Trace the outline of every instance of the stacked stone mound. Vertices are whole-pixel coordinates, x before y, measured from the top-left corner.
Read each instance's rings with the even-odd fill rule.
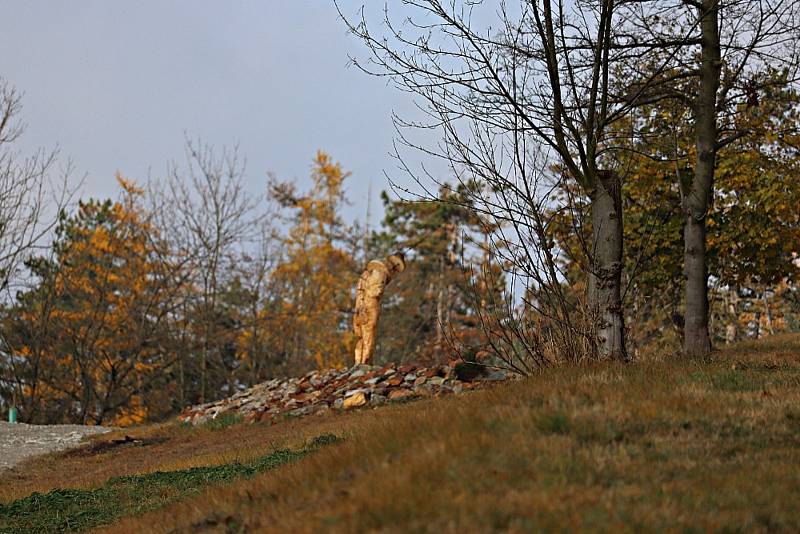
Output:
[[[412,364],[399,365],[391,364],[384,366],[359,365],[349,369],[339,370],[313,371],[299,378],[274,379],[238,393],[226,399],[189,408],[180,415],[180,420],[195,425],[206,423],[224,414],[239,415],[247,421],[272,421],[285,417],[297,417],[334,410],[345,410],[419,398],[452,394],[475,388],[483,382],[502,380],[507,376],[502,372],[486,373],[469,382],[457,379],[454,368],[448,365],[433,367],[423,367]]]

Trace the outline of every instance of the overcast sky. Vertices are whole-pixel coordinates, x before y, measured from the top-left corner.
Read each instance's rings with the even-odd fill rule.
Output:
[[[404,115],[414,110],[408,96],[388,87],[385,80],[370,77],[348,65],[348,54],[364,55],[364,47],[346,32],[331,0],[192,1],[139,0],[135,1],[85,0],[62,2],[38,0],[0,0],[0,75],[24,93],[22,117],[28,128],[18,147],[24,152],[59,145],[63,155],[72,158],[79,173],[87,173],[86,196],[104,197],[117,195],[114,173],[118,170],[135,181],[163,175],[169,160],[182,161],[184,134],[218,145],[238,143],[247,160],[248,186],[255,192],[262,191],[267,172],[305,183],[315,150],[324,149],[353,173],[348,189],[354,206],[348,210],[348,218],[364,216],[368,182],[373,181],[373,214],[377,209],[377,193],[387,187],[384,171],[397,175],[389,155],[394,135],[390,114],[394,110]],[[344,8],[354,13],[362,1],[344,1]]]

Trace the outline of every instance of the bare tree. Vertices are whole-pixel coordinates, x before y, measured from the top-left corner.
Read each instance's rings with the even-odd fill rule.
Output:
[[[255,212],[258,199],[249,193],[244,186],[245,163],[239,155],[237,148],[223,149],[221,155],[216,155],[212,147],[206,144],[186,140],[186,167],[182,169],[177,164],[172,164],[163,185],[154,184],[152,188],[156,198],[160,198],[160,225],[180,256],[187,260],[199,298],[199,313],[201,322],[199,396],[200,402],[205,402],[208,395],[209,372],[212,365],[223,374],[229,388],[233,387],[231,375],[225,368],[214,333],[215,317],[220,289],[230,271],[230,265],[247,240],[253,236],[258,224]]]
[[[386,35],[373,35],[362,10],[360,20],[352,21],[342,14],[352,32],[370,48],[370,61],[356,64],[368,73],[390,77],[399,88],[420,97],[420,107],[428,118],[420,121],[397,119],[401,140],[447,162],[457,176],[483,180],[495,194],[507,199],[486,207],[512,224],[531,224],[524,233],[536,236],[535,241],[520,241],[521,247],[547,247],[549,242],[536,228],[534,212],[502,211],[514,206],[526,210],[540,209],[544,191],[534,189],[544,183],[535,176],[554,163],[561,167],[564,177],[576,184],[581,194],[589,199],[591,238],[586,247],[590,307],[595,318],[595,333],[601,356],[627,360],[622,304],[621,273],[623,262],[621,185],[624,178],[612,155],[617,143],[609,135],[610,126],[641,104],[650,83],[656,83],[669,65],[649,43],[639,43],[619,34],[621,3],[610,0],[580,0],[569,5],[548,0],[490,3],[475,1],[408,0],[402,3],[410,14],[397,24],[386,9],[383,21]],[[613,80],[614,65],[636,56],[656,65],[655,74],[634,90],[619,92]],[[406,137],[407,128],[439,128],[443,133],[440,145],[423,148]],[[477,20],[495,20],[496,26],[478,24]],[[559,251],[549,250],[544,256],[557,257]],[[522,257],[537,253],[523,249]],[[537,166],[532,166],[531,154],[535,154]],[[541,222],[546,235],[546,220]]]
[[[69,161],[56,173],[58,150],[39,150],[28,156],[23,156],[15,148],[15,143],[24,133],[24,124],[18,119],[22,108],[22,95],[16,88],[0,77],[0,292],[5,291],[10,294],[23,286],[27,277],[25,262],[47,247],[50,235],[79,185],[71,184],[72,166]],[[4,369],[0,382],[0,389],[10,391],[12,399],[22,399],[22,387],[14,378],[14,356],[5,338],[0,334],[0,364]]]
[[[7,290],[21,274],[20,268],[31,253],[43,246],[47,236],[57,223],[59,215],[69,202],[75,190],[69,183],[72,167],[69,161],[55,178],[54,168],[57,162],[58,150],[47,151],[40,150],[29,156],[21,156],[13,145],[24,132],[24,126],[19,120],[19,114],[22,108],[21,94],[11,85],[0,77],[0,287]]]
[[[280,297],[270,276],[281,259],[280,240],[269,216],[274,214],[268,211],[268,216],[263,219],[253,252],[246,252],[241,255],[235,270],[241,286],[242,297],[238,301],[241,335],[239,339],[238,347],[243,365],[241,376],[247,384],[255,384],[275,375],[276,368],[285,364],[274,349],[273,338],[284,336],[280,329],[272,328],[271,315],[272,301]]]

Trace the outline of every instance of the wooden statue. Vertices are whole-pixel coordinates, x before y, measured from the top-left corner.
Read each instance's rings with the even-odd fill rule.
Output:
[[[375,348],[378,321],[380,313],[381,299],[386,286],[394,276],[405,269],[405,262],[402,254],[392,254],[383,261],[373,260],[368,263],[367,268],[358,281],[354,317],[354,330],[357,340],[355,351],[355,364],[364,364],[370,362]]]

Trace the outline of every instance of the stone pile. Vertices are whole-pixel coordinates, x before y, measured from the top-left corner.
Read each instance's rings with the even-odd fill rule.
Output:
[[[396,365],[391,364],[383,366],[358,365],[349,369],[337,370],[313,371],[299,378],[275,379],[257,385],[223,400],[187,408],[179,417],[181,421],[197,425],[203,424],[225,414],[242,416],[246,421],[274,421],[283,417],[298,417],[334,410],[344,410],[427,397],[454,394],[477,387],[487,381],[505,380],[506,376],[503,372],[484,373],[470,381],[460,380],[454,368],[448,365],[433,367],[423,367],[413,364]]]

